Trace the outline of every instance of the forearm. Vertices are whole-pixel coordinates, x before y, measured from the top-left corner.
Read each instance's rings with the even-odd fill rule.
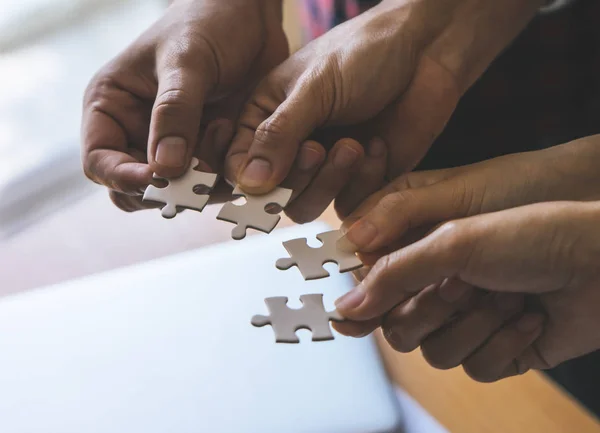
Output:
[[[445,26],[429,48],[426,54],[437,61],[451,72],[456,79],[459,90],[463,93],[482,75],[491,63],[514,39],[527,25],[545,3],[545,0],[444,0],[426,1],[422,0],[424,18],[434,8],[444,8],[449,13],[447,26]],[[459,1],[458,7],[451,7]]]

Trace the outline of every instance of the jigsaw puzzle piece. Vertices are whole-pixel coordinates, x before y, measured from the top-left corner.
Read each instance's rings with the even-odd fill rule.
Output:
[[[312,313],[309,329],[312,331],[312,341],[324,341],[333,340],[334,336],[331,330],[329,322],[332,321],[343,321],[344,319],[338,311],[327,312],[324,307],[322,294],[313,294],[309,295],[304,295],[300,296],[300,299],[303,304],[303,308]],[[308,316],[305,321],[308,321]]]
[[[175,204],[165,197],[165,193],[162,188],[158,188],[153,185],[149,185],[146,189],[143,198],[144,201],[152,201],[166,204],[161,210],[162,217],[169,219],[175,217],[177,213],[177,208]],[[153,177],[156,179],[163,179],[156,176]]]
[[[323,305],[323,294],[301,295],[302,308],[296,309],[292,309],[287,306],[288,298],[284,297],[276,297],[264,299],[270,315],[269,316],[257,315],[253,317],[251,322],[253,326],[260,327],[271,325],[276,338],[276,343],[299,343],[300,341],[295,332],[300,329],[308,329],[312,331],[312,341],[325,341],[334,339],[329,323],[331,321],[340,321],[344,320],[337,311],[327,312]]]
[[[341,273],[343,273],[355,270],[363,266],[363,264],[354,252],[344,251],[338,247],[338,242],[342,236],[342,232],[338,230],[320,233],[316,236],[323,244],[322,248],[324,256],[331,258],[331,261],[337,264]]]
[[[283,245],[291,258],[281,258],[276,263],[276,267],[281,270],[287,270],[295,266],[298,268],[305,280],[311,280],[325,278],[330,276],[329,272],[323,266],[324,262],[318,250],[309,246],[305,237],[284,242]]]
[[[198,166],[200,161],[196,158],[192,158],[192,162],[187,171],[184,175],[178,178],[169,180],[165,179],[169,184],[165,188],[159,188],[153,185],[149,185],[146,189],[143,198],[144,201],[152,201],[165,204],[161,211],[163,218],[174,218],[177,214],[177,207],[181,208],[192,209],[200,212],[204,209],[208,202],[209,198],[209,194],[196,194],[193,189],[198,186],[203,186],[212,189],[216,183],[218,176],[215,174],[196,171],[194,168]],[[164,179],[155,174],[154,179]]]
[[[322,246],[318,248],[313,248],[308,246],[306,238],[295,239],[282,243],[290,256],[290,258],[279,259],[276,263],[276,267],[281,270],[287,270],[294,266],[297,266],[305,280],[311,280],[329,277],[331,275],[324,269],[323,265],[327,263],[334,263],[338,264],[340,272],[346,272],[358,269],[364,265],[354,253],[350,252],[344,251],[336,245],[342,234],[340,230],[322,233],[316,236],[322,242]]]
[[[269,234],[277,225],[281,219],[280,215],[269,214],[264,209],[269,205],[278,205],[283,209],[289,201],[292,194],[292,190],[282,188],[278,188],[267,194],[258,196],[246,194],[237,186],[232,194],[237,197],[245,197],[246,203],[242,205],[237,205],[232,202],[225,203],[218,215],[217,219],[235,224],[237,225],[232,231],[232,238],[236,240],[244,239],[248,228],[252,228]]]

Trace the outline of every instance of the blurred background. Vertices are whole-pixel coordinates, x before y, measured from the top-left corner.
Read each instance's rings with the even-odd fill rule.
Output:
[[[89,192],[93,186],[81,176],[79,144],[79,128],[83,92],[92,75],[106,62],[133,40],[160,15],[166,4],[166,0],[1,0],[0,6],[0,69],[0,142],[0,237],[12,235],[40,218]]]

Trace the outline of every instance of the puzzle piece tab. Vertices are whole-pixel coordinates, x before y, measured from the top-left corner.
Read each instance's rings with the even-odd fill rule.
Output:
[[[150,185],[146,188],[143,198],[146,201],[153,201],[166,204],[162,209],[162,216],[165,218],[172,218],[176,216],[178,207],[196,210],[201,212],[209,201],[209,195],[205,194],[196,194],[193,189],[197,186],[204,186],[212,190],[217,180],[217,175],[194,170],[199,164],[198,158],[193,158],[190,166],[185,174],[179,178],[168,180],[168,184],[165,188],[160,188]],[[155,175],[154,175],[154,179],[163,179]]]
[[[359,258],[353,253],[344,251],[337,247],[337,242],[343,234],[338,230],[318,234],[317,237],[323,244],[320,248],[312,248],[308,246],[306,238],[295,239],[282,243],[290,255],[290,258],[282,258],[277,261],[276,267],[281,270],[287,270],[294,266],[297,266],[305,280],[311,280],[325,278],[330,275],[323,267],[324,263],[338,263],[340,272],[348,272],[362,267],[363,265]]]
[[[233,196],[244,196],[246,199],[246,203],[238,206],[231,202],[225,203],[216,219],[233,223],[238,225],[232,230],[232,238],[236,240],[245,239],[247,228],[252,228],[269,234],[276,226],[281,219],[280,215],[269,214],[264,210],[268,205],[275,204],[283,208],[288,204],[292,194],[292,190],[281,188],[277,188],[268,194],[262,195],[250,195],[245,193],[237,186],[233,192]]]
[[[336,311],[331,312],[327,312],[323,306],[323,294],[300,295],[300,299],[303,305],[300,309],[292,309],[287,306],[288,297],[276,297],[264,299],[270,314],[269,316],[257,315],[253,317],[251,322],[253,326],[260,327],[271,325],[275,334],[277,343],[299,343],[300,341],[295,332],[300,329],[307,329],[312,331],[312,341],[325,341],[334,339],[329,323],[331,321],[344,321],[343,317]]]

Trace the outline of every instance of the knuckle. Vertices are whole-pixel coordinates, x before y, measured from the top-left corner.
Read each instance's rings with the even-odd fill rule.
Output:
[[[409,173],[402,175],[396,179],[389,185],[389,189],[394,192],[401,192],[413,188],[411,181],[412,177]]]
[[[386,214],[390,214],[395,213],[400,209],[406,207],[414,196],[413,193],[406,190],[396,191],[386,195],[381,200],[379,204],[380,210]]]
[[[286,132],[285,125],[290,124],[287,113],[283,112],[273,113],[271,117],[261,123],[256,130],[254,140],[264,147],[275,147],[285,138]]]
[[[455,263],[459,259],[465,267],[469,260],[471,255],[472,245],[468,223],[463,220],[456,220],[443,223],[434,233],[436,244],[441,250],[441,252],[448,255],[448,259],[451,263]]]
[[[104,67],[93,76],[86,88],[84,94],[84,100],[85,104],[90,104],[96,101],[103,99],[104,96],[112,91],[116,87],[116,83],[114,79],[110,74],[105,71],[106,67]]]
[[[392,265],[391,255],[388,254],[378,259],[374,266],[369,274],[369,278],[375,280],[379,283],[385,282],[388,276],[391,271]]]
[[[198,108],[200,101],[193,101],[190,95],[182,89],[169,89],[157,96],[154,109],[155,114],[164,117],[179,116],[186,110]]]
[[[468,212],[471,207],[472,200],[472,196],[470,188],[469,189],[466,182],[463,178],[459,178],[453,182],[453,188],[451,189],[450,204],[453,210],[454,210],[458,213]]]

